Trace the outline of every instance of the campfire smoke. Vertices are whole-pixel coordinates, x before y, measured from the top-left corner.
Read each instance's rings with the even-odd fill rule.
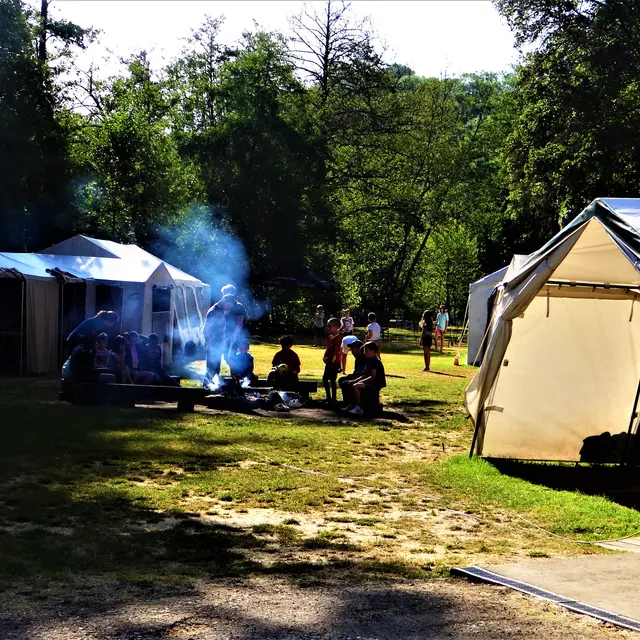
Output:
[[[238,291],[238,298],[245,306],[247,320],[257,320],[269,310],[270,303],[254,299],[252,292],[247,288],[249,272],[249,260],[243,245],[229,230],[216,206],[191,206],[182,217],[180,223],[161,230],[159,239],[154,246],[154,252],[169,263],[190,273],[211,286],[212,296],[212,303],[217,301],[221,287],[229,283],[235,285]]]

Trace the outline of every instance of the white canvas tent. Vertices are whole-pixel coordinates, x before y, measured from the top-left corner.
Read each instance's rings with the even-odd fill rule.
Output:
[[[96,239],[78,235],[42,251],[38,254],[67,271],[87,280],[86,317],[92,317],[96,311],[96,287],[101,284],[120,287],[122,291],[116,297],[120,307],[112,309],[121,315],[123,331],[137,331],[144,334],[153,332],[171,337],[177,333],[182,344],[191,341],[201,345],[204,341],[202,329],[210,298],[210,287],[196,278],[178,269],[134,245],[125,245],[110,241]],[[165,345],[165,363],[171,363],[171,338]],[[165,290],[166,296],[156,295],[161,290]]]
[[[485,456],[522,459],[579,461],[585,439],[607,433],[624,439],[638,429],[636,413],[640,388],[640,199],[605,198],[596,200],[551,240],[516,268],[507,271],[497,293],[483,363],[466,391],[467,409],[476,427],[472,452]]]
[[[492,294],[495,289],[504,279],[509,269],[515,269],[526,260],[527,256],[515,254],[510,264],[495,272],[490,274],[469,285],[469,320],[467,365],[480,365],[483,357],[485,334],[490,312],[488,305]]]
[[[210,288],[206,284],[134,245],[126,245],[79,236],[74,237],[39,253],[0,253],[0,278],[7,281],[3,286],[11,300],[3,299],[3,306],[11,305],[11,311],[0,317],[3,323],[11,324],[11,330],[0,327],[0,337],[11,335],[23,345],[18,350],[20,362],[15,371],[39,374],[57,371],[60,365],[62,343],[68,333],[70,284],[83,282],[81,306],[76,324],[93,315],[102,307],[112,308],[122,317],[122,331],[137,331],[144,334],[154,332],[168,339],[164,344],[165,363],[171,363],[172,343],[178,338],[183,345],[190,340],[203,345],[202,329],[210,297]],[[8,285],[8,278],[21,281],[21,287]],[[21,318],[16,329],[15,324],[18,306]]]

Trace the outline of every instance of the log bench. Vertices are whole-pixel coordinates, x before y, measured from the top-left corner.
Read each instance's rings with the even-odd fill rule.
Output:
[[[68,401],[74,404],[112,404],[117,406],[129,408],[146,401],[176,402],[178,412],[193,412],[196,404],[207,405],[207,397],[211,395],[210,391],[202,387],[187,387],[152,385],[136,385],[112,383],[75,383],[63,380],[62,389],[59,395],[59,400]],[[299,392],[305,394],[317,392],[317,381],[301,381]],[[272,389],[265,380],[260,380],[251,387],[244,390],[248,392],[258,391],[263,393]]]
[[[317,393],[318,385],[317,381],[303,380],[299,380],[297,392],[303,395],[308,395],[312,393]],[[265,388],[271,388],[271,386],[266,379],[260,379],[253,382],[251,388],[257,391],[264,391]],[[229,376],[222,379],[226,382],[230,382],[232,380]]]

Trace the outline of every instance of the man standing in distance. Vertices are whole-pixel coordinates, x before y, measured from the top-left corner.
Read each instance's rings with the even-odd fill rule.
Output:
[[[438,347],[438,337],[440,340],[440,353],[443,354],[444,344],[444,339],[446,331],[448,327],[449,321],[449,316],[445,309],[445,305],[441,304],[439,308],[439,312],[436,318],[436,329],[435,342],[436,350]]]

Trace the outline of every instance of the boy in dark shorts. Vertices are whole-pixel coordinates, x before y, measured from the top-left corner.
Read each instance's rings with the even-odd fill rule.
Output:
[[[293,342],[292,337],[287,335],[280,338],[281,350],[275,354],[272,363],[272,369],[268,376],[268,382],[270,386],[281,390],[296,391],[298,387],[298,379],[301,367],[300,359],[296,352],[292,350]]]
[[[348,345],[355,359],[354,369],[353,373],[343,376],[338,382],[340,389],[341,389],[345,406],[342,410],[349,411],[355,406],[355,401],[353,391],[353,386],[354,382],[362,377],[365,371],[366,361],[366,357],[363,351],[363,344],[360,340],[356,340]]]
[[[341,324],[337,318],[331,318],[327,324],[329,332],[327,340],[327,346],[323,358],[325,366],[323,381],[328,403],[334,405],[337,401],[337,386],[336,381],[341,368],[341,360],[342,356],[341,351],[342,336],[339,332]]]
[[[356,406],[349,412],[354,415],[361,415],[364,413],[361,407],[362,397],[362,393],[371,391],[377,393],[386,386],[385,372],[383,363],[378,356],[378,346],[374,341],[369,341],[364,346],[366,361],[363,376],[353,383],[353,390]]]
[[[164,386],[179,386],[181,385],[168,374],[163,365],[163,350],[159,343],[159,338],[157,334],[151,333],[148,337],[147,354],[148,364],[151,371],[156,374]]]

